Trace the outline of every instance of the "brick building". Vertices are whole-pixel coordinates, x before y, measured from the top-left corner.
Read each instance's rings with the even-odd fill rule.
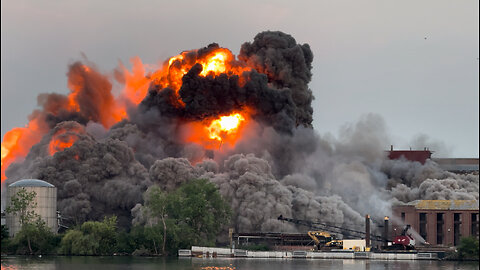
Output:
[[[393,215],[398,218],[392,219],[392,228],[390,231],[391,236],[400,235],[405,224],[409,224],[417,232],[428,242],[433,245],[448,246],[457,246],[461,237],[466,236],[475,235],[478,239],[479,233],[479,202],[475,200],[417,200],[406,204],[393,207]]]

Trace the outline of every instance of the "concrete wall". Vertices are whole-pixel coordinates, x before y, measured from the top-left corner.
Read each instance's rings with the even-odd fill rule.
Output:
[[[229,256],[233,254],[233,249],[225,248],[207,247],[192,246],[191,250],[193,254],[194,253],[201,253],[205,255],[208,251],[208,253],[211,257],[211,254],[215,253],[218,255]]]
[[[391,260],[405,260],[438,259],[437,254],[428,252],[424,253],[410,252],[388,252],[383,253],[365,252],[342,251],[332,252],[322,252],[300,251],[251,251],[236,249],[202,247],[192,246],[191,253],[193,257],[196,254],[205,257],[213,257],[214,252],[218,256],[253,258],[268,258],[291,259],[357,259]],[[179,252],[179,256],[188,256],[187,252],[183,251]]]
[[[417,259],[417,254],[415,253],[371,253],[370,255],[370,259],[387,260],[413,260]]]

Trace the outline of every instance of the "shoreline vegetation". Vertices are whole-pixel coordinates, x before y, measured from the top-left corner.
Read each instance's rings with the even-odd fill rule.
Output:
[[[69,255],[92,256],[109,256],[116,254],[139,256],[176,256],[177,250],[191,247],[193,245],[215,246],[218,235],[228,235],[228,225],[230,224],[231,210],[227,202],[222,198],[215,185],[207,180],[200,179],[190,181],[167,193],[158,186],[152,186],[143,195],[143,205],[139,204],[132,211],[137,211],[136,218],[132,220],[132,226],[128,228],[118,228],[117,223],[117,217],[113,215],[104,217],[103,221],[87,221],[80,224],[76,224],[66,231],[55,235],[38,216],[33,215],[33,196],[26,191],[20,192],[18,197],[11,199],[19,202],[17,206],[9,207],[9,211],[19,216],[22,221],[21,229],[13,238],[9,237],[8,229],[2,224],[1,231],[1,253],[12,255]]]
[[[144,226],[137,226],[132,228],[130,232],[114,230],[116,218],[113,216],[101,222],[96,222],[90,221],[86,222],[78,229],[69,230],[63,234],[46,236],[51,238],[40,243],[32,242],[35,252],[31,254],[27,252],[25,238],[22,242],[15,238],[4,238],[4,225],[2,225],[2,257],[12,255],[30,257],[53,257],[70,256],[123,257],[176,257],[178,249],[191,248],[191,243],[190,245],[185,242],[181,245],[173,239],[169,239],[167,234],[166,253],[158,252],[158,246],[155,250],[155,243],[161,243],[159,236],[163,234],[162,227],[145,228]],[[455,252],[446,253],[444,258],[439,260],[452,261],[479,261],[478,250],[479,252],[479,240],[473,237],[463,237]],[[252,246],[238,247],[241,249],[256,251],[267,251],[271,249],[266,245],[261,245],[257,246]],[[80,236],[79,233],[89,231],[94,232],[98,235],[85,237],[85,235]],[[158,237],[156,242],[153,237]]]
[[[228,204],[221,196],[214,184],[204,179],[190,181],[168,192],[157,186],[150,187],[143,195],[143,204],[139,204],[131,210],[136,213],[130,228],[118,228],[116,215],[107,216],[101,221],[87,221],[80,224],[76,224],[61,234],[54,234],[33,210],[36,206],[34,202],[35,193],[22,190],[16,194],[6,212],[18,215],[22,229],[11,239],[6,225],[1,226],[1,255],[54,256],[131,256],[164,257],[177,256],[178,249],[188,249],[192,246],[224,246],[228,239],[228,227],[230,223],[232,212]],[[443,259],[448,260],[479,261],[479,240],[474,237],[463,237],[455,252],[448,253]],[[265,245],[237,247],[241,249],[265,251],[271,248]]]

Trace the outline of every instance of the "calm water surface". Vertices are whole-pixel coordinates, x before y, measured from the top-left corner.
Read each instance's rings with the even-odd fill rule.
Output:
[[[163,269],[184,270],[190,269],[201,270],[249,270],[254,269],[277,270],[296,269],[321,270],[330,269],[353,270],[382,270],[386,269],[399,270],[407,269],[430,270],[462,270],[479,269],[479,262],[473,262],[429,261],[388,261],[366,260],[318,259],[313,260],[291,259],[250,259],[228,258],[176,258],[166,259],[162,258],[128,257],[44,257],[40,258],[32,257],[2,256],[1,261],[1,269],[40,269],[93,270],[98,269],[103,270],[124,269],[135,270],[146,269],[165,270]]]

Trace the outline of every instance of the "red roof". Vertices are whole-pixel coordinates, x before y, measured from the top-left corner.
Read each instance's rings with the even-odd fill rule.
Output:
[[[390,159],[399,159],[403,156],[406,159],[410,161],[415,161],[419,162],[423,165],[425,163],[427,159],[431,158],[432,152],[428,150],[423,150],[419,151],[415,150],[403,150],[398,151],[397,150],[393,151],[387,151],[389,152],[388,157]]]

